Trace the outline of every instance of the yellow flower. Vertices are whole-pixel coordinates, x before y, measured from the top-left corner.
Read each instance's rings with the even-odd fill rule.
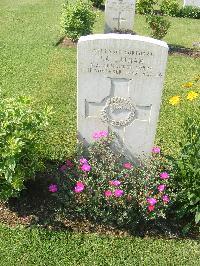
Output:
[[[187,98],[187,99],[191,101],[197,98],[199,94],[198,93],[194,91],[190,91],[189,93],[188,91]]]
[[[176,105],[179,104],[180,100],[180,96],[174,96],[169,99],[169,103],[172,105]]]
[[[184,84],[181,86],[184,88],[191,88],[193,86],[193,82],[188,82]]]

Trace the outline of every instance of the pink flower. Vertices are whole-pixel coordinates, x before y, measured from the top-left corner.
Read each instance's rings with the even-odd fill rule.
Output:
[[[160,191],[158,192],[163,192],[165,190],[166,186],[167,185],[162,184],[160,185],[156,188]]]
[[[156,154],[160,153],[161,150],[160,147],[153,147],[152,149],[152,153]]]
[[[50,192],[54,193],[58,191],[58,188],[56,184],[51,184],[51,186],[50,184],[48,188],[49,192]]]
[[[108,131],[98,131],[94,132],[92,136],[93,138],[93,139],[97,140],[103,137],[107,137],[108,135]]]
[[[124,163],[123,166],[124,168],[129,169],[129,170],[133,167],[131,163],[127,162],[128,163]]]
[[[147,198],[147,202],[152,206],[156,204],[157,202],[158,201],[154,198]]]
[[[65,165],[63,165],[60,167],[60,171],[64,172],[65,171],[67,170],[67,165],[63,164]]]
[[[160,178],[163,179],[169,179],[170,176],[169,175],[167,172],[164,172],[160,173]]]
[[[110,185],[114,186],[118,186],[122,183],[118,180],[113,180],[109,182]]]
[[[152,212],[155,208],[155,206],[154,205],[150,205],[147,207],[149,212]]]
[[[69,167],[73,167],[73,163],[69,160],[66,160],[66,165]]]
[[[112,195],[112,191],[110,190],[106,190],[104,193],[105,197],[111,197]]]
[[[82,158],[78,161],[82,164],[88,164],[88,163],[87,159],[83,158]]]
[[[79,180],[76,184],[75,188],[74,189],[75,193],[79,193],[83,191],[85,187],[85,185],[80,181]]]
[[[168,203],[170,200],[169,196],[168,195],[164,195],[162,198],[162,199],[164,203]]]
[[[124,193],[124,191],[119,189],[116,189],[114,192],[115,197],[121,197]]]
[[[88,164],[84,164],[81,166],[81,170],[85,172],[89,172],[91,170],[91,166]]]

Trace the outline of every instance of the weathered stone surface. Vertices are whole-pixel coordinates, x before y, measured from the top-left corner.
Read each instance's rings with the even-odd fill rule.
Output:
[[[168,53],[168,47],[166,43],[155,39],[135,35],[123,34],[99,34],[81,37],[78,43],[78,134],[80,139],[84,139],[87,144],[93,142],[92,135],[93,131],[104,130],[113,131],[117,133],[120,141],[123,145],[126,155],[133,158],[144,153],[149,153],[153,145],[159,113],[165,71]]]
[[[184,0],[184,6],[191,6],[200,7],[200,0]]]
[[[136,0],[107,0],[105,4],[105,33],[111,33],[117,31],[124,32],[131,31],[133,30],[133,26],[135,13],[135,4]]]

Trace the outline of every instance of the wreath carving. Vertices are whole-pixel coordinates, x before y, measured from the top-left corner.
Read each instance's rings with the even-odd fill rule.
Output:
[[[108,123],[113,126],[116,127],[121,127],[121,126],[125,127],[129,125],[135,120],[136,110],[132,102],[128,99],[121,97],[113,97],[109,99],[108,99],[105,106],[101,112],[101,120],[104,122]],[[122,120],[118,120],[112,119],[111,114],[111,113],[115,111],[116,110],[125,110],[130,111],[130,112],[127,118]]]

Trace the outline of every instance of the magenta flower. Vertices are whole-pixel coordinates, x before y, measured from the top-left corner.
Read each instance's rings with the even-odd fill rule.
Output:
[[[91,170],[91,166],[88,164],[84,164],[81,166],[81,170],[85,172],[89,172]]]
[[[133,166],[131,163],[127,162],[128,163],[124,163],[123,166],[125,169],[129,169],[130,170]]]
[[[50,184],[48,188],[49,192],[50,192],[54,193],[58,191],[58,188],[56,184]]]
[[[169,175],[167,172],[164,172],[160,173],[160,178],[163,179],[169,179],[170,176]]]
[[[108,131],[98,131],[94,132],[92,136],[93,138],[93,139],[97,140],[103,137],[107,137],[108,135]]]
[[[162,198],[162,199],[164,203],[168,203],[170,200],[169,196],[168,195],[164,195]]]
[[[80,181],[79,180],[76,184],[75,188],[74,189],[75,193],[79,193],[83,191],[85,187],[85,185]]]
[[[65,171],[67,170],[67,165],[63,164],[65,165],[63,165],[60,167],[60,171],[64,172]]]
[[[158,202],[157,201],[155,198],[147,198],[147,203],[148,201],[149,205],[153,206],[154,205]]]
[[[156,188],[160,191],[158,192],[163,192],[165,190],[166,186],[167,185],[162,184],[160,185]]]
[[[112,195],[112,191],[110,190],[106,190],[104,193],[105,197],[111,197]]]
[[[78,161],[82,164],[88,164],[88,163],[87,159],[83,158],[82,158]]]
[[[69,160],[66,160],[66,165],[69,167],[73,167],[73,163]]]
[[[118,186],[122,183],[118,180],[113,180],[109,182],[110,185],[114,186]]]
[[[160,147],[153,147],[152,149],[152,153],[156,154],[160,153],[161,150]]]
[[[121,197],[124,193],[124,191],[119,189],[116,189],[114,192],[115,197]]]

